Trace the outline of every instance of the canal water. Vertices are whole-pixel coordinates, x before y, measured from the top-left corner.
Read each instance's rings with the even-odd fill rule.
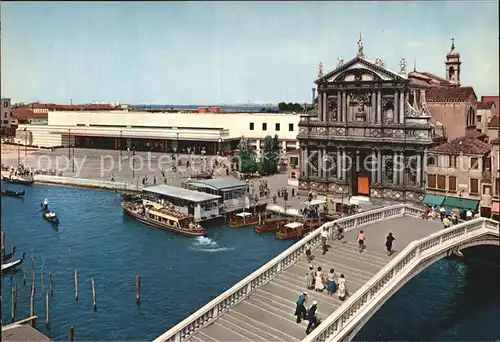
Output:
[[[35,256],[36,272],[36,299],[35,310],[40,318],[36,326],[56,340],[67,340],[70,326],[74,326],[77,340],[152,340],[288,247],[292,242],[276,240],[272,234],[258,235],[248,228],[230,229],[224,226],[209,227],[209,238],[187,238],[142,225],[122,214],[119,196],[113,192],[44,185],[34,185],[26,188],[25,199],[2,198],[2,229],[6,232],[8,249],[13,243],[17,248],[16,255],[26,252],[26,261],[21,270],[12,276],[4,276],[2,280],[3,297],[2,314],[3,324],[10,322],[11,288],[14,283],[18,286],[18,302],[17,315],[19,319],[29,316],[31,256]],[[496,322],[500,320],[500,282],[489,276],[493,267],[446,258],[423,272],[392,297],[358,334],[357,339],[370,340],[435,340],[494,339],[500,337]],[[57,231],[41,218],[40,205],[44,198],[50,199],[49,207],[56,211],[61,221]],[[51,331],[44,328],[45,313],[43,292],[49,289],[48,272],[52,272],[54,292],[51,302]],[[138,307],[135,302],[135,276],[140,275],[142,280],[141,303]],[[92,310],[91,278],[96,281],[97,313]],[[79,301],[74,300],[74,271],[77,267],[79,276]],[[23,190],[21,186],[3,184],[11,190]],[[23,270],[28,282],[23,286]]]

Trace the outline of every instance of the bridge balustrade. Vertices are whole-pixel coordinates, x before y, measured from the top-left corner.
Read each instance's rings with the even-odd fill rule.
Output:
[[[421,216],[422,211],[416,208],[403,204],[398,204],[361,213],[326,223],[296,243],[279,255],[245,278],[178,324],[154,340],[154,342],[181,342],[187,339],[200,329],[209,325],[231,307],[237,304],[246,298],[250,293],[269,282],[283,270],[292,265],[305,255],[305,250],[307,244],[313,247],[321,244],[321,238],[320,234],[323,227],[332,228],[335,223],[344,228],[345,232],[358,228],[367,224],[375,223],[380,221],[405,215],[414,216]],[[359,306],[360,302],[355,304]]]
[[[446,255],[455,247],[466,241],[475,239],[488,234],[499,236],[498,222],[483,218],[478,218],[432,234],[420,240],[413,241],[385,267],[343,304],[306,338],[303,342],[347,341],[351,340],[364,324],[388,298],[393,290],[402,286],[418,272],[413,270],[421,263],[432,258],[438,259]],[[407,212],[417,215],[418,208],[406,207]]]

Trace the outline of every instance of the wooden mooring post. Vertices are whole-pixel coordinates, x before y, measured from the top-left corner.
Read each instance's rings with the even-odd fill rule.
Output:
[[[50,291],[50,295],[53,296],[53,288],[52,275],[50,271],[49,273],[49,283]]]
[[[75,269],[74,274],[75,291],[75,300],[78,300],[78,269]]]
[[[12,288],[12,305],[11,314],[12,322],[15,322],[16,313],[17,299],[17,288],[18,287],[14,286]]]
[[[93,306],[93,310],[96,311],[97,311],[96,300],[95,282],[94,278],[93,277],[92,280],[92,290]]]
[[[34,304],[35,288],[34,282],[34,278],[33,278],[31,290],[30,301],[30,315],[31,317],[35,316]],[[36,319],[34,319],[30,322],[32,327],[35,327],[36,323]]]
[[[70,327],[69,337],[69,341],[72,342],[74,341],[74,327]]]
[[[46,313],[46,319],[45,324],[48,329],[50,326],[50,308],[49,293],[46,293],[45,299]]]
[[[139,275],[137,275],[136,278],[136,304],[138,305],[140,304],[140,300],[141,284],[141,279]]]
[[[6,239],[5,232],[2,231],[1,234],[1,248],[4,252],[5,250],[5,245]]]

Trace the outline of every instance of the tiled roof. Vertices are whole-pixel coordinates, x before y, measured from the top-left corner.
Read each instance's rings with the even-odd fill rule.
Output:
[[[488,124],[488,128],[500,128],[500,121],[498,116],[496,116],[492,118]]]
[[[411,83],[420,85],[429,86],[451,86],[452,84],[448,81],[440,77],[433,74],[427,72],[423,72],[413,71],[408,76],[409,80],[410,78]]]
[[[481,99],[481,101],[493,101],[497,110],[497,116],[500,109],[500,96],[482,96]]]
[[[494,102],[492,101],[481,101],[477,102],[477,109],[485,109],[483,110],[491,109],[491,108],[494,104]]]
[[[468,101],[472,94],[475,98],[476,97],[475,93],[472,87],[432,87],[427,90],[426,95],[426,102],[464,102]]]
[[[34,112],[29,108],[23,107],[21,108],[16,108],[12,109],[12,115],[13,117],[18,119],[19,120],[28,119],[43,118],[47,118],[49,113],[45,112]]]
[[[445,154],[455,154],[478,155],[483,155],[491,151],[491,146],[478,138],[477,134],[476,136],[472,136],[462,137],[452,140],[451,142],[440,145],[433,148],[430,151],[434,153]]]

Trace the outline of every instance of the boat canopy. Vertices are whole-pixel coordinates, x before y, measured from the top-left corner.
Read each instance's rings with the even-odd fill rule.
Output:
[[[316,200],[308,201],[304,202],[304,204],[311,206],[321,205],[326,204],[326,201],[324,200],[314,199]]]
[[[303,226],[303,224],[299,222],[292,222],[285,225],[286,228],[295,229],[299,228]]]
[[[236,216],[244,218],[248,218],[248,217],[252,216],[252,214],[247,212],[242,212],[237,214],[236,215]]]

